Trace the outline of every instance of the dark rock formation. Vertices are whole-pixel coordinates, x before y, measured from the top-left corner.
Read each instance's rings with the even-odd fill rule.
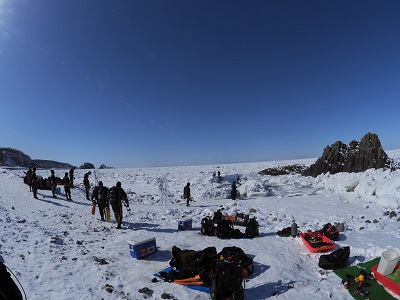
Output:
[[[100,165],[99,169],[112,169],[112,167],[109,167],[103,164],[101,165]]]
[[[362,172],[368,169],[391,168],[392,162],[381,146],[380,140],[376,134],[368,133],[358,142],[353,140],[348,146],[340,141],[336,142],[330,146],[326,146],[321,157],[316,162],[303,172],[303,176],[310,176],[315,177],[321,174],[326,173],[334,174],[341,172]]]
[[[95,169],[94,165],[92,163],[86,162],[82,164],[79,168],[82,169]]]
[[[258,174],[263,175],[272,175],[270,176],[286,175],[301,174],[305,171],[306,167],[307,166],[302,165],[294,164],[296,165],[281,166],[277,166],[279,167],[265,169],[259,172],[258,173]]]

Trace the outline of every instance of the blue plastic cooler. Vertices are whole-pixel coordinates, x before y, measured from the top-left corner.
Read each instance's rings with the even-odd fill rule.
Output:
[[[184,220],[178,221],[178,230],[187,230],[192,229],[192,219],[186,219],[188,220]]]
[[[148,239],[139,241],[128,241],[129,244],[130,254],[133,258],[140,259],[142,259],[151,255],[157,252],[156,242],[156,238],[152,238]]]

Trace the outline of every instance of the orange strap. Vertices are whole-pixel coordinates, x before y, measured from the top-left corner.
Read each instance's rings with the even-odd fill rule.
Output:
[[[200,277],[200,275],[196,275],[193,277],[182,279],[174,279],[174,283],[186,285],[201,285],[203,284],[203,280]]]

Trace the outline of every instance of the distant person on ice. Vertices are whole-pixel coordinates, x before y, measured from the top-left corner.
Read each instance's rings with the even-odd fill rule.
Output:
[[[91,171],[90,171],[84,174],[84,176],[83,183],[85,188],[86,198],[87,200],[91,200],[89,198],[90,184],[89,179],[89,175],[91,175]]]
[[[117,182],[116,186],[114,186],[110,188],[108,196],[109,202],[113,210],[115,218],[117,222],[117,229],[121,229],[122,219],[123,218],[122,211],[122,200],[124,200],[128,211],[130,211],[129,204],[129,203],[126,192],[122,189],[121,184],[121,182]]]
[[[231,198],[232,200],[236,200],[237,190],[236,182],[234,180],[231,187],[232,188],[231,193]]]
[[[36,168],[33,168],[33,170],[31,176],[32,191],[35,199],[38,199],[37,195],[38,183],[38,178],[36,174]]]
[[[64,187],[66,198],[68,200],[72,200],[71,197],[70,182],[70,178],[68,176],[68,172],[65,172],[65,175],[63,179]]]
[[[51,170],[50,182],[51,184],[52,194],[53,198],[57,198],[57,196],[55,194],[57,184],[56,179],[56,178],[54,170]]]
[[[31,180],[32,176],[32,169],[30,166],[29,169],[26,173],[26,182],[29,186],[30,189],[30,193],[32,190],[32,184]]]
[[[74,181],[74,173],[75,167],[74,167],[70,169],[69,172],[70,187],[73,188],[74,188],[73,179]]]
[[[186,186],[184,188],[184,198],[186,199],[186,203],[188,207],[189,206],[190,196],[191,198],[190,187],[190,183],[188,182]]]
[[[91,199],[92,201],[96,201],[98,206],[100,215],[102,220],[104,221],[104,209],[109,206],[108,199],[108,192],[109,192],[108,188],[103,186],[103,182],[99,180],[98,186],[96,186],[93,190]]]

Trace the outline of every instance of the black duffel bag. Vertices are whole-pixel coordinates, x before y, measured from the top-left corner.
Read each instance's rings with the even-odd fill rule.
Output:
[[[321,255],[319,261],[318,266],[323,269],[328,270],[340,269],[348,266],[349,262],[348,262],[350,254],[350,248],[351,247],[348,246],[341,248],[327,255]]]

